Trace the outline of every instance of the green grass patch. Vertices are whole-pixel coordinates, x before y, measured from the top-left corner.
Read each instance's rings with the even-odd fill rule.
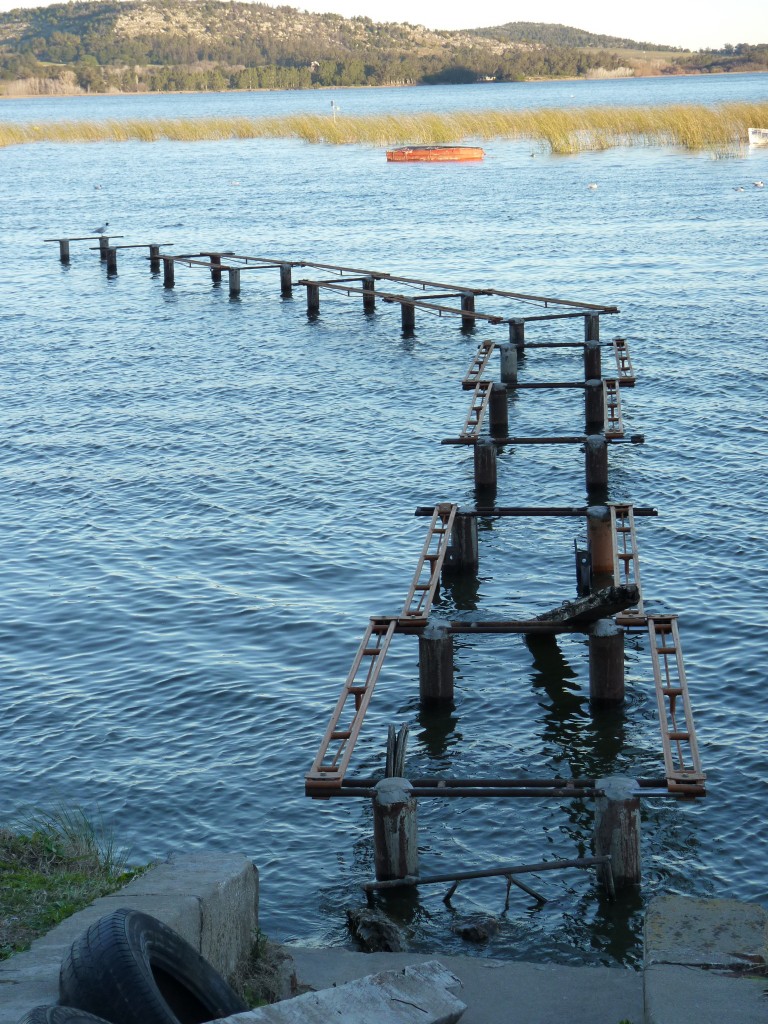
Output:
[[[111,839],[80,810],[59,809],[51,812],[41,812],[9,828],[0,827],[0,961],[27,948],[32,941],[75,912],[87,906],[95,899],[121,887],[145,869],[127,868],[125,855],[116,849]]]

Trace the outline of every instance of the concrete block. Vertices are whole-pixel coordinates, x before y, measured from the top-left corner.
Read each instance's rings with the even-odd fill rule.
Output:
[[[765,1024],[768,1019],[768,978],[756,978],[686,966],[654,965],[644,971],[645,1024],[743,1024]]]
[[[330,1019],[337,1024],[445,1024],[455,1024],[467,1007],[452,993],[460,987],[460,981],[438,961],[433,960],[418,965],[368,976],[341,986],[308,993],[286,1001],[228,1017],[227,1024],[326,1024]]]
[[[650,902],[646,914],[644,932],[644,951],[645,965],[664,964],[716,967],[743,967],[756,962],[755,957],[768,959],[768,912],[760,905],[725,899],[711,899],[670,895],[653,898]]]
[[[139,899],[160,897],[172,904],[176,897],[197,897],[201,908],[201,923],[199,937],[195,941],[184,935],[219,972],[226,976],[232,973],[237,963],[250,947],[258,927],[258,872],[253,863],[242,855],[203,851],[173,857],[132,882],[112,898],[122,898],[121,905],[146,909]],[[182,934],[181,930],[170,921],[160,918]]]

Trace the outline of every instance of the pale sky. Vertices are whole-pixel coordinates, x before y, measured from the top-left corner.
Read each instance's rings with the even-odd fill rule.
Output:
[[[365,15],[376,21],[408,22],[436,29],[476,28],[520,21],[559,23],[598,33],[694,49],[719,48],[726,44],[768,42],[768,0],[643,0],[639,3],[622,3],[615,0],[582,0],[581,4],[562,0],[519,0],[510,4],[504,0],[475,0],[470,4],[436,0],[287,0],[286,5],[309,11],[332,12],[347,16]],[[0,0],[0,10],[44,5],[37,0]]]

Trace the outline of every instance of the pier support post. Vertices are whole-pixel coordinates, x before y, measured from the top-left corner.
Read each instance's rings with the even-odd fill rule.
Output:
[[[106,248],[106,266],[107,276],[117,276],[117,249],[113,245]]]
[[[587,528],[588,546],[591,560],[592,584],[595,590],[600,590],[613,584],[614,562],[613,541],[610,512],[606,506],[597,505],[587,507]]]
[[[462,293],[461,300],[461,308],[463,313],[474,313],[475,309],[475,295],[471,292]],[[471,332],[474,328],[475,324],[475,320],[474,316],[467,316],[463,315],[461,319],[461,330],[464,332]]]
[[[311,316],[318,314],[320,307],[320,289],[318,285],[310,283],[308,283],[306,287],[307,297],[307,313]]]
[[[241,273],[240,268],[228,268],[229,284],[229,293],[230,297],[235,297],[240,294],[241,280],[240,282]]]
[[[477,523],[477,517],[464,513],[457,513],[454,520],[449,547],[446,553],[445,565],[452,569],[476,571],[479,565],[479,553]]]
[[[419,637],[419,683],[420,701],[422,708],[431,708],[437,706],[453,706],[454,696],[453,638],[445,626],[428,624]]]
[[[68,263],[70,260],[70,244],[69,239],[58,239],[59,246],[60,260],[63,263]]]
[[[510,343],[498,345],[500,357],[500,378],[502,383],[516,383],[518,379],[518,355],[516,346]]]
[[[587,339],[585,342],[583,353],[584,357],[584,377],[585,381],[597,379],[601,379],[602,375],[601,348],[599,342]]]
[[[611,776],[596,780],[596,787],[604,794],[596,798],[593,843],[595,856],[610,856],[613,882],[617,891],[639,885],[641,879],[640,828],[639,798],[634,780],[623,776]],[[598,869],[598,877],[603,884],[607,883],[607,873],[601,865]]]
[[[589,632],[589,666],[590,702],[595,709],[616,707],[624,704],[625,692],[624,641],[624,629],[611,619],[601,619],[594,623]]]
[[[222,271],[221,267],[222,261],[222,257],[220,253],[207,253],[210,260],[211,268],[210,267],[211,281],[214,283],[220,283],[222,279]],[[230,275],[230,284],[231,282],[231,273]]]
[[[497,484],[497,455],[495,443],[480,438],[474,445],[474,474],[475,484],[478,489],[494,489]]]
[[[101,261],[106,260],[107,254],[107,250],[109,246],[109,237],[105,235],[101,235],[98,240],[99,242],[99,251]]]
[[[292,295],[292,269],[291,264],[286,263],[282,263],[279,268],[280,278],[280,285],[281,297],[289,299]]]
[[[373,313],[375,310],[375,279],[372,277],[365,277],[362,282],[363,295],[362,297],[364,313]]]
[[[160,248],[159,244],[149,244],[149,261],[151,273],[157,273],[160,269]]]
[[[600,334],[600,315],[595,313],[586,314],[584,323],[585,329],[585,343],[592,342],[599,342]]]
[[[418,857],[417,800],[411,795],[412,787],[407,779],[394,777],[381,780],[376,785],[373,800],[374,852],[375,874],[377,881],[385,881],[418,875],[419,862]]]
[[[415,308],[412,304],[406,303],[401,303],[401,315],[402,333],[406,335],[410,335],[414,333],[415,327]]]
[[[602,380],[591,379],[586,381],[585,388],[585,427],[587,431],[600,431],[604,429],[605,421],[605,411],[604,384]]]
[[[509,437],[509,420],[507,394],[507,388],[505,384],[499,383],[492,383],[489,404],[489,428],[491,435],[498,437]]]
[[[173,257],[166,256],[162,256],[163,268],[163,286],[166,288],[173,288],[175,284],[175,262]]]
[[[518,359],[523,358],[525,347],[525,321],[520,319],[509,321],[509,340],[515,346],[517,351]]]
[[[594,434],[585,438],[585,470],[587,493],[593,498],[599,500],[607,496],[608,480],[607,440],[601,434]]]

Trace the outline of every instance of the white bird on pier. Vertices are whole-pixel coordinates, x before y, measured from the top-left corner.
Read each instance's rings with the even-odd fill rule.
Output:
[[[94,234],[102,235],[106,233],[108,226],[109,222],[106,220],[102,226],[91,229]]]

